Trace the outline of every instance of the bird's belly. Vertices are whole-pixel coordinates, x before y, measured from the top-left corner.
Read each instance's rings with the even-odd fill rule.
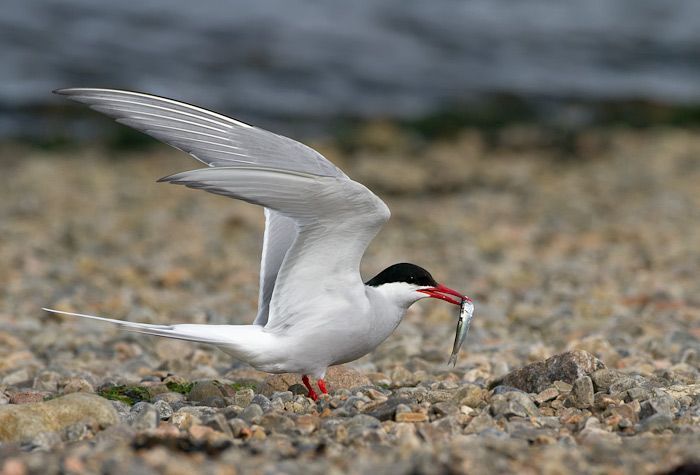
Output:
[[[395,326],[388,328],[378,328],[369,322],[363,322],[355,319],[341,321],[328,322],[324,325],[311,329],[300,330],[298,334],[291,330],[289,338],[295,340],[294,349],[289,354],[293,353],[303,360],[327,366],[349,362],[357,359],[371,352],[392,333]]]

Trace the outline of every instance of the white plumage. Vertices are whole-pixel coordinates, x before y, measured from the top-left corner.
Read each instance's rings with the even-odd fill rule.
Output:
[[[408,264],[394,265],[365,285],[359,273],[360,261],[367,246],[390,216],[389,208],[366,187],[352,180],[316,151],[298,142],[201,108],[169,99],[128,91],[77,88],[56,91],[188,153],[209,167],[175,174],[159,180],[226,196],[264,207],[266,220],[261,266],[258,312],[253,325],[150,325],[46,309],[51,312],[115,323],[131,331],[212,344],[259,369],[268,372],[296,372],[320,379],[319,386],[326,392],[322,379],[328,366],[354,360],[371,351],[392,333],[412,303],[428,296],[456,302],[447,295],[462,297],[459,293],[436,283],[424,269]],[[311,396],[316,395],[304,377]]]

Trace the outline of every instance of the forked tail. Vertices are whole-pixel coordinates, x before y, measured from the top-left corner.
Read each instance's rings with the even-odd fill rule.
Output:
[[[187,324],[165,325],[138,323],[83,314],[68,312],[46,308],[42,308],[43,310],[51,313],[101,321],[118,325],[126,330],[134,332],[196,342],[206,343],[221,346],[226,346],[231,345],[232,341],[227,337],[229,332],[222,332],[220,327],[225,327],[230,328],[230,325],[207,325]],[[241,325],[236,327],[243,328],[248,326]]]

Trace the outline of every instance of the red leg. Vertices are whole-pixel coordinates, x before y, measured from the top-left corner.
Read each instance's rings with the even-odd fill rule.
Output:
[[[319,379],[317,382],[319,388],[322,394],[328,394],[328,391],[327,391],[324,379]]]
[[[308,391],[308,395],[312,400],[316,401],[318,400],[318,396],[311,386],[309,379],[307,375],[303,375],[302,378],[303,383],[306,387]]]

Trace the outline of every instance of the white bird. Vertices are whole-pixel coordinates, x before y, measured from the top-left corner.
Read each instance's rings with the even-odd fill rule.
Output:
[[[117,324],[130,331],[215,345],[227,353],[259,370],[271,373],[300,373],[311,399],[319,399],[308,377],[315,378],[321,393],[327,393],[324,377],[328,367],[357,359],[372,351],[392,333],[413,303],[428,296],[458,305],[465,296],[435,281],[429,272],[417,265],[405,263],[392,265],[364,284],[359,271],[361,259],[367,246],[391,215],[386,204],[362,184],[354,181],[316,151],[298,142],[208,110],[166,98],[129,91],[88,88],[71,88],[55,91],[166,143],[188,153],[208,167],[175,174],[158,180],[219,194],[264,207],[266,221],[261,262],[258,313],[252,325],[175,324],[171,325],[144,324],[48,309],[49,312],[98,320]]]

